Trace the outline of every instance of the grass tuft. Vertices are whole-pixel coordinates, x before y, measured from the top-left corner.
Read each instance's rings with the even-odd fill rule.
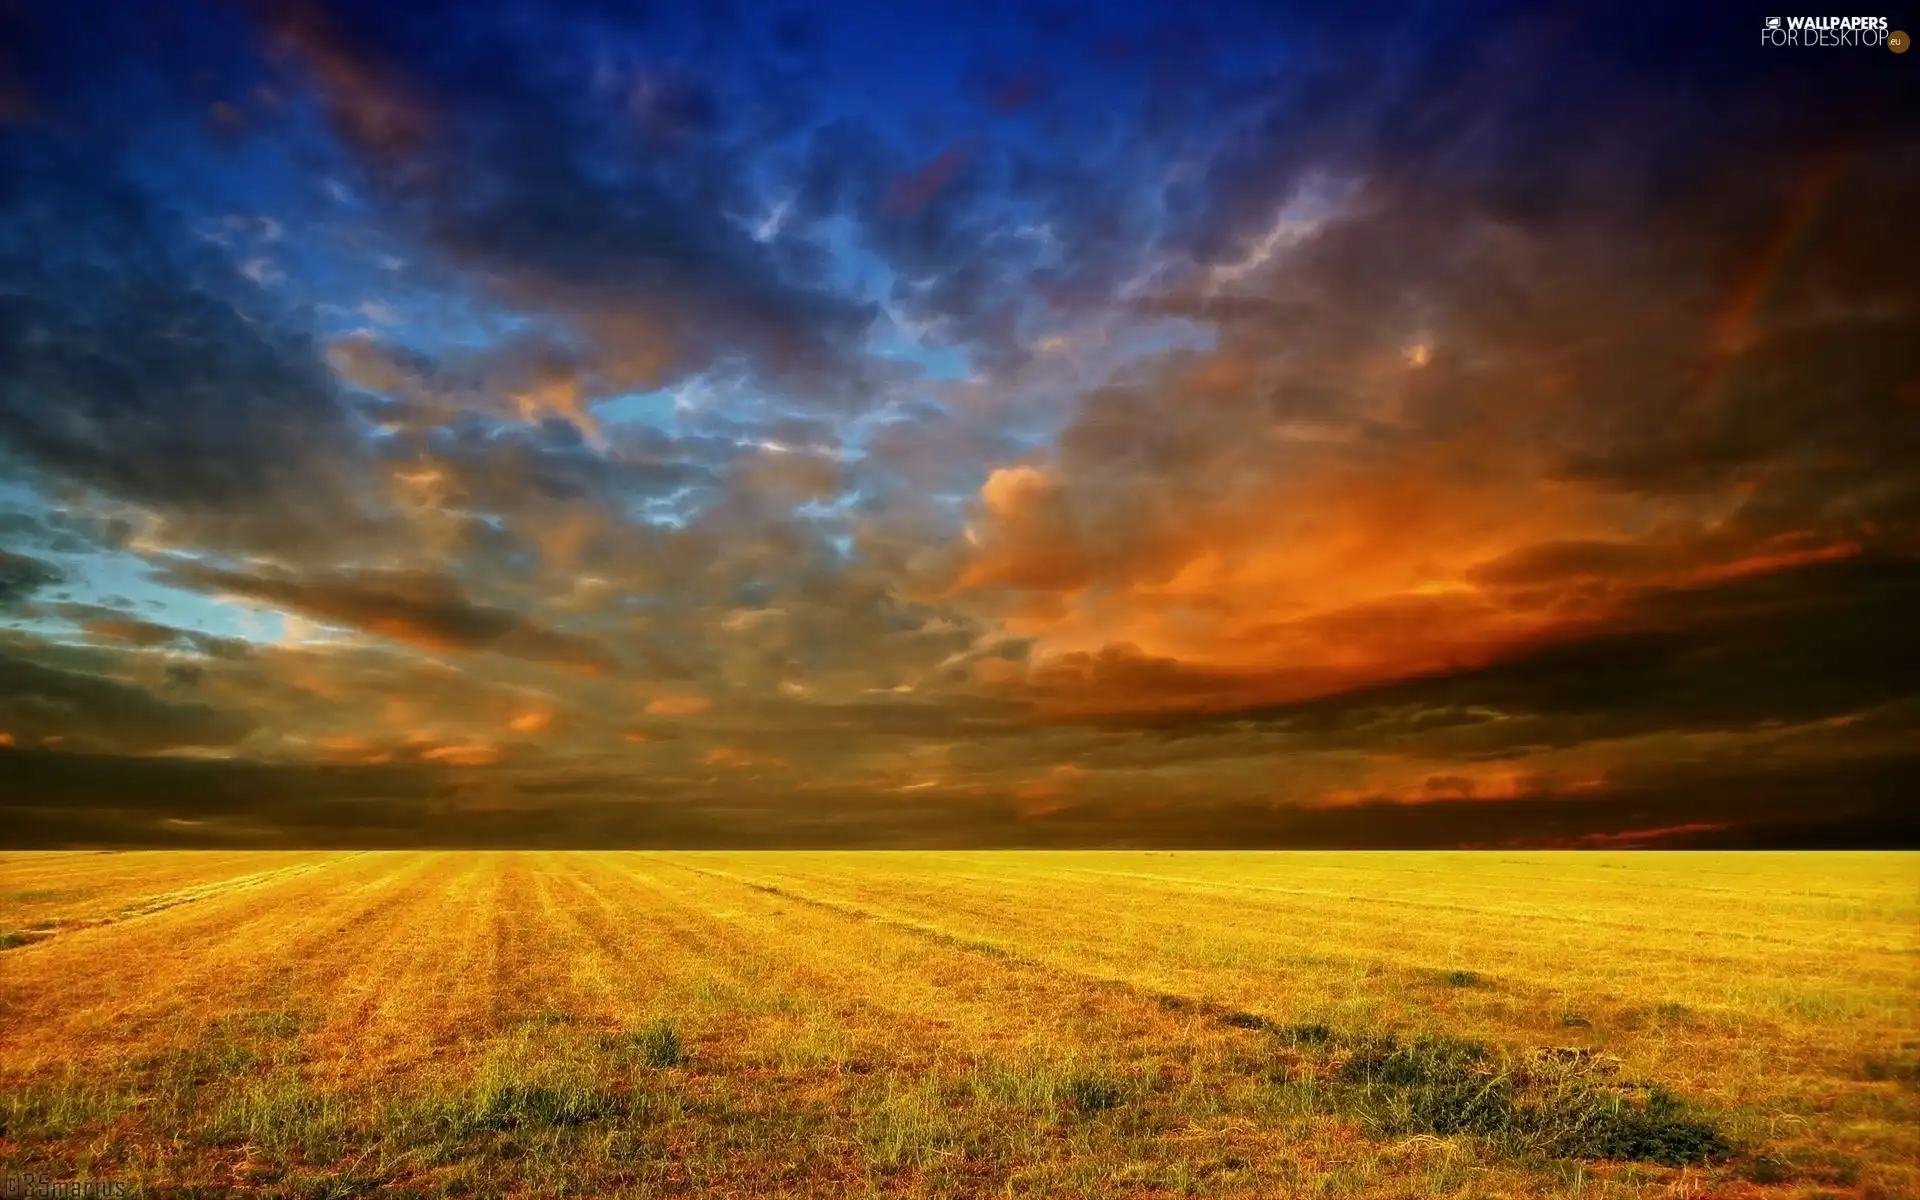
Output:
[[[1334,1036],[1333,1031],[1324,1024],[1313,1023],[1288,1025],[1275,1029],[1276,1034],[1291,1044],[1318,1047],[1330,1044]]]
[[[629,1107],[622,1098],[608,1091],[577,1083],[537,1084],[511,1080],[490,1082],[451,1114],[451,1125],[455,1133],[572,1127],[624,1115]]]
[[[1117,1081],[1098,1075],[1079,1074],[1070,1076],[1063,1081],[1060,1089],[1062,1097],[1075,1112],[1085,1115],[1119,1107],[1123,1098],[1123,1089]]]
[[[680,1066],[685,1058],[682,1044],[674,1025],[665,1021],[659,1021],[629,1034],[629,1041],[640,1062],[649,1068],[666,1069]]]
[[[1353,1042],[1351,1053],[1337,1070],[1337,1077],[1345,1082],[1399,1086],[1432,1084],[1466,1078],[1489,1055],[1485,1044],[1448,1035],[1423,1035],[1404,1045],[1391,1035],[1364,1035]]]

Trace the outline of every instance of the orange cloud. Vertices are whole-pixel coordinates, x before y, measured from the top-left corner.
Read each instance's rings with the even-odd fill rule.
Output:
[[[1366,784],[1324,792],[1307,806],[1317,808],[1338,808],[1385,802],[1407,805],[1460,800],[1503,801],[1529,796],[1564,796],[1596,793],[1605,781],[1592,778],[1564,778],[1554,774],[1507,765],[1449,764],[1437,769],[1430,763],[1407,763],[1389,756],[1375,756],[1371,761]]]
[[[84,623],[82,628],[92,636],[104,640],[121,642],[138,647],[149,648],[165,645],[180,636],[180,631],[161,625],[132,618],[114,617],[102,617]]]
[[[1066,807],[1066,801],[1082,787],[1091,773],[1078,763],[1062,763],[1037,776],[1022,781],[1012,790],[1016,806],[1024,817],[1037,817],[1060,811]]]
[[[342,735],[320,739],[317,743],[321,756],[338,761],[371,765],[391,762],[394,758],[393,753],[376,745],[367,738],[354,735]]]
[[[436,746],[422,752],[419,757],[424,761],[456,766],[488,766],[500,761],[501,753],[497,747],[485,744],[470,743]]]
[[[1650,845],[1697,833],[1719,832],[1730,827],[1722,823],[1695,822],[1663,827],[1606,834],[1589,834],[1576,839],[1571,845],[1581,848],[1630,848]]]
[[[1540,484],[1517,469],[1469,468],[1463,449],[1436,446],[1370,466],[1302,461],[1278,482],[1214,499],[1148,492],[1103,502],[1098,485],[1080,485],[1089,497],[1035,467],[996,471],[981,491],[977,552],[963,570],[957,591],[1025,593],[1002,607],[1008,632],[1037,639],[1037,658],[1061,668],[1067,656],[1132,646],[1135,661],[1170,660],[1221,683],[1222,700],[1291,699],[1371,681],[1484,662],[1507,649],[1601,614],[1606,604],[1571,596],[1551,604],[1516,605],[1474,576],[1475,568],[1555,537],[1602,534],[1621,520],[1624,501]],[[1128,697],[1108,691],[1088,698],[1099,706],[1157,705],[1151,693]]]
[[[692,716],[704,714],[710,710],[711,704],[709,700],[701,696],[685,694],[656,697],[647,704],[644,711],[647,715],[660,716]]]
[[[1182,430],[1134,427],[1187,418],[1166,406],[1115,415],[1094,403],[1065,437],[1059,463],[1011,465],[992,472],[978,493],[967,556],[948,598],[986,606],[1012,635],[1034,639],[1028,682],[1059,713],[1218,707],[1290,701],[1387,680],[1483,665],[1522,648],[1603,627],[1647,588],[1700,586],[1851,557],[1861,544],[1806,530],[1749,541],[1733,522],[1751,491],[1742,484],[1658,499],[1557,478],[1551,461],[1497,413],[1458,435],[1366,449],[1252,427],[1242,441],[1209,441],[1145,474],[1112,464],[1141,437],[1179,446]],[[1228,356],[1207,362],[1176,383],[1199,409],[1221,388],[1248,386]],[[1021,672],[1012,665],[982,664],[974,672],[985,687],[1017,686]]]
[[[551,727],[554,717],[553,711],[548,710],[532,710],[515,715],[508,721],[508,727],[512,732],[530,734],[543,732]]]
[[[722,746],[710,751],[700,759],[703,765],[743,769],[754,767],[776,767],[785,765],[784,760],[775,756],[759,754],[738,747]]]

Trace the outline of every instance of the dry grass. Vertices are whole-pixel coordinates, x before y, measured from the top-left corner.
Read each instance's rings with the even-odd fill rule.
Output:
[[[1,858],[0,1157],[6,1171],[122,1181],[154,1191],[242,1186],[254,1194],[340,1196],[396,1189],[451,1195],[1679,1196],[1920,1196],[1920,860],[1913,855],[1283,854],[1121,853],[821,854],[305,853],[10,854]]]

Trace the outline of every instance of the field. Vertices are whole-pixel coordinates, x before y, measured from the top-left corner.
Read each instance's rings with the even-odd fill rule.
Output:
[[[124,1194],[357,1194],[843,1196],[1920,1196],[1920,857],[1910,854],[1626,854],[61,852],[0,854],[0,1152],[11,1178],[116,1181]]]

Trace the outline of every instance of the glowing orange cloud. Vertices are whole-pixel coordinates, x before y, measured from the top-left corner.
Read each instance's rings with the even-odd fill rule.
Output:
[[[1546,540],[1606,536],[1628,519],[1630,502],[1575,488],[1542,484],[1524,462],[1489,460],[1465,444],[1413,449],[1384,464],[1301,461],[1286,479],[1255,490],[1193,505],[1154,529],[1093,532],[1073,514],[1069,489],[1036,467],[997,471],[982,490],[978,551],[962,571],[957,592],[1012,588],[1021,596],[1003,609],[1008,633],[1036,639],[1039,659],[1129,645],[1145,658],[1166,657],[1246,682],[1229,688],[1233,701],[1292,698],[1374,680],[1486,661],[1514,646],[1603,614],[1604,598],[1523,605],[1471,579],[1475,568]],[[1154,700],[1107,696],[1122,706]]]
[[[1580,837],[1572,845],[1581,848],[1617,848],[1641,846],[1664,841],[1689,834],[1725,831],[1729,827],[1722,823],[1695,822],[1663,827],[1606,834],[1591,834]]]
[[[1500,801],[1529,796],[1563,796],[1596,793],[1604,786],[1603,778],[1566,778],[1556,774],[1504,764],[1488,765],[1467,763],[1439,765],[1398,760],[1392,756],[1372,756],[1366,784],[1326,792],[1309,802],[1312,808],[1337,808],[1382,802],[1406,805],[1459,800]]]
[[[514,732],[530,734],[545,731],[551,727],[555,715],[549,710],[533,710],[515,715],[508,721],[508,728]]]
[[[1245,357],[1229,351],[1202,362],[1167,385],[1182,400],[1094,415],[1084,435],[1069,431],[1060,463],[1012,463],[991,473],[979,491],[965,556],[946,596],[984,602],[1013,636],[1034,639],[1031,665],[988,659],[972,666],[975,682],[991,691],[1030,688],[1054,714],[1235,706],[1296,700],[1375,682],[1483,665],[1530,645],[1602,628],[1647,587],[1695,587],[1853,556],[1861,546],[1809,530],[1745,542],[1730,529],[1751,488],[1740,482],[1657,499],[1562,478],[1532,424],[1567,414],[1492,400],[1465,431],[1361,445],[1327,428],[1249,427],[1244,438],[1203,439],[1194,453],[1148,473],[1114,473],[1103,461],[1113,445],[1180,444],[1183,428],[1164,428],[1221,405],[1236,420],[1251,420],[1234,396],[1255,382]],[[1416,375],[1439,367],[1383,354],[1380,370]]]
[[[497,747],[484,744],[452,744],[430,748],[419,756],[425,761],[457,766],[488,766],[500,761],[501,753]]]

